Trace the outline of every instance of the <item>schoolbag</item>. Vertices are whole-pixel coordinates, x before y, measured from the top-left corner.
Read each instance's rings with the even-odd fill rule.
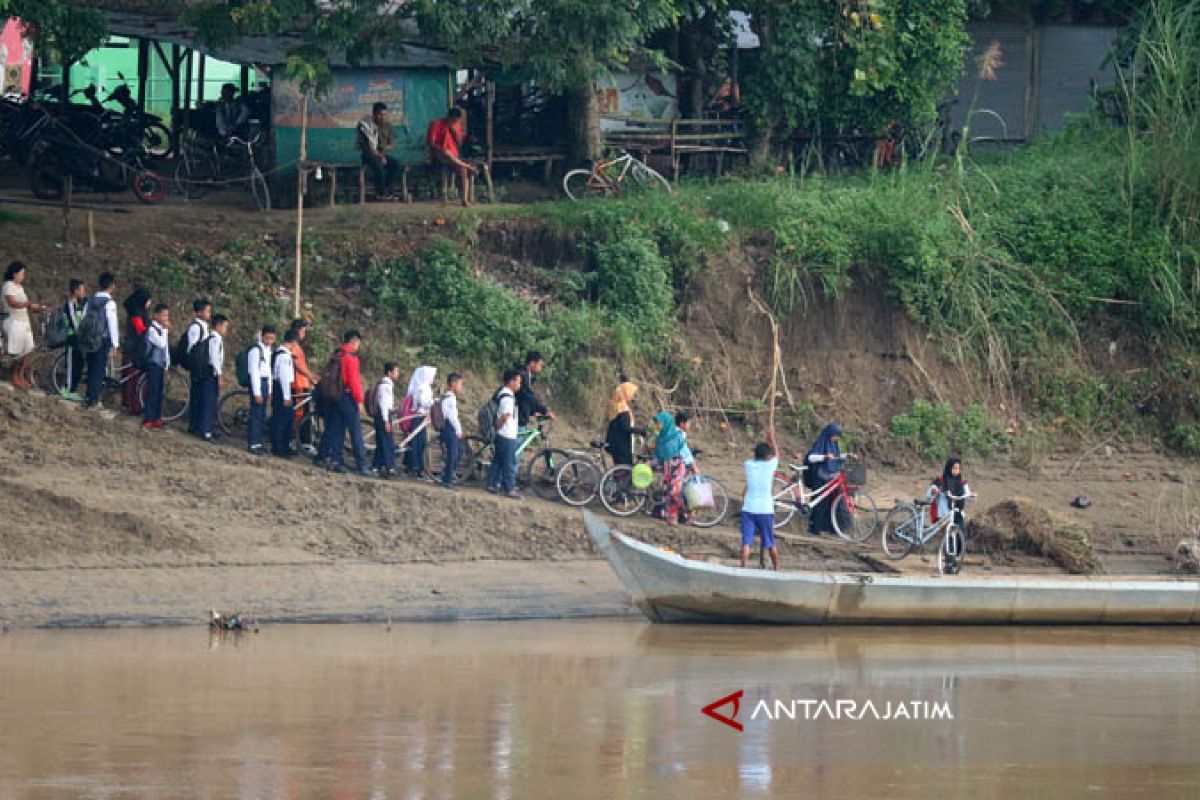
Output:
[[[342,360],[342,353],[338,350],[329,360],[320,372],[320,379],[316,390],[319,398],[322,402],[331,406],[339,403],[344,392],[341,364]]]
[[[235,361],[235,369],[238,385],[243,388],[250,388],[251,382],[249,367],[249,360],[253,352],[257,347],[257,343],[238,352]]]
[[[186,359],[182,362],[195,379],[206,377],[212,372],[209,363],[209,343],[214,334],[210,334],[198,340],[186,354]]]
[[[496,424],[498,417],[500,391],[498,390],[487,403],[480,407],[477,413],[477,421],[481,438],[488,442],[492,441],[496,433]]]
[[[446,423],[443,406],[443,402],[449,394],[449,392],[437,398],[433,405],[430,413],[431,421],[431,425],[435,431],[442,431],[445,427]]]
[[[415,399],[410,395],[406,395],[401,404],[399,411],[399,423],[401,431],[405,433],[409,433],[413,431],[417,424]]]
[[[111,302],[109,298],[93,298],[88,301],[85,312],[76,332],[77,342],[81,351],[85,353],[93,353],[100,350],[108,333],[108,324],[106,312],[107,303]]]
[[[70,337],[74,335],[70,317],[67,311],[61,306],[53,311],[48,319],[44,339],[45,343],[52,348],[60,348],[66,345]]]
[[[177,340],[170,353],[171,359],[171,363],[179,365],[184,369],[190,371],[191,369],[189,356],[190,352],[187,344],[189,333],[193,326],[198,324],[196,320],[192,320],[185,328]]]
[[[371,389],[364,397],[364,408],[369,417],[373,419],[379,416],[381,410],[378,404],[378,390],[384,379],[380,379]]]

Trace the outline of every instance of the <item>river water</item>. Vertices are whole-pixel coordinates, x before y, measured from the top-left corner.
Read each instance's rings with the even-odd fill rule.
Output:
[[[786,629],[649,626],[640,622],[574,621],[353,626],[274,626],[255,634],[215,637],[200,629],[19,631],[0,637],[0,800],[99,798],[275,798],[382,800],[386,798],[808,798],[1200,798],[1200,631],[1132,629]],[[739,690],[739,732],[702,714],[700,708]],[[732,717],[732,703],[715,710]]]

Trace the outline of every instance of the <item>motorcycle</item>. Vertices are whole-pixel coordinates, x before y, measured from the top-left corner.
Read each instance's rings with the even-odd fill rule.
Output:
[[[31,189],[35,197],[45,200],[59,200],[64,196],[68,176],[74,189],[89,189],[107,194],[130,190],[143,203],[151,204],[159,202],[166,197],[166,184],[162,177],[144,166],[144,150],[140,147],[127,147],[114,154],[81,141],[69,132],[56,129],[42,138],[35,147],[31,156],[30,177]]]
[[[141,147],[149,158],[164,159],[170,156],[174,149],[174,139],[169,129],[159,117],[143,112],[133,98],[129,85],[123,82],[111,91],[101,103],[96,88],[93,84],[78,92],[87,98],[102,127],[103,146],[115,154],[128,147]],[[103,104],[115,101],[121,108],[120,112],[111,111]],[[118,77],[124,82],[125,76],[118,71]]]

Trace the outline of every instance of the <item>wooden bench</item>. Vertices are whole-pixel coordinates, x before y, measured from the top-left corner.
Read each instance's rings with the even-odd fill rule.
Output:
[[[305,172],[305,191],[307,195],[307,177],[314,174],[319,169],[327,176],[330,188],[329,199],[329,206],[335,206],[337,201],[338,183],[338,174],[341,169],[357,174],[358,200],[360,204],[366,202],[366,168],[361,161],[348,162],[314,161],[303,162],[302,168]]]
[[[678,181],[683,156],[712,153],[715,157],[717,175],[723,174],[725,156],[746,155],[744,123],[736,119],[688,119],[654,120],[609,117],[623,122],[623,128],[607,131],[604,138],[609,145],[645,154],[662,153],[669,157],[674,180]]]
[[[491,171],[496,163],[520,163],[531,164],[540,163],[544,164],[543,175],[544,183],[549,184],[553,175],[555,162],[566,160],[567,154],[565,148],[549,146],[521,146],[497,145],[485,159],[485,163]]]

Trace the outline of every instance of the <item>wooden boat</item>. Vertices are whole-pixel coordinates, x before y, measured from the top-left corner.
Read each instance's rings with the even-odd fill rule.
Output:
[[[834,625],[903,624],[1023,625],[1050,624],[1077,625],[1171,625],[1200,624],[1200,581],[1150,577],[912,577],[864,573],[778,572],[737,568],[690,560],[611,530],[601,519],[584,511],[586,529],[642,612],[654,622],[687,623]]]

